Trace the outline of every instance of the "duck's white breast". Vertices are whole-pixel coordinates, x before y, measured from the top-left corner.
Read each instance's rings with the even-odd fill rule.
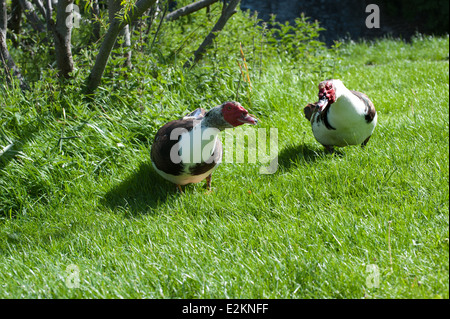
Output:
[[[377,116],[369,123],[365,120],[364,113],[365,105],[358,97],[354,96],[347,97],[341,96],[330,108],[327,117],[329,123],[334,129],[329,128],[321,121],[317,121],[318,112],[311,119],[313,133],[316,139],[323,145],[338,146],[355,145],[363,143],[372,133],[377,123]]]

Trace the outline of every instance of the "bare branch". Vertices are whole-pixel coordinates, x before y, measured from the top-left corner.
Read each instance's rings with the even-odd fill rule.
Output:
[[[22,90],[28,89],[28,85],[27,85],[18,68],[14,62],[11,56],[7,47],[6,39],[7,29],[7,17],[6,0],[0,0],[0,64],[2,64],[5,70],[7,81],[11,82],[13,76],[17,78],[20,82],[20,86]]]
[[[195,52],[193,61],[189,60],[185,63],[184,67],[187,68],[192,66],[190,65],[196,64],[204,55],[207,49],[207,48],[211,46],[218,33],[223,29],[225,25],[232,15],[236,13],[236,8],[240,2],[240,0],[231,0],[227,6],[223,10],[221,15],[211,31],[208,35],[203,42]]]
[[[172,12],[166,16],[166,20],[171,21],[183,16],[188,15],[199,10],[219,1],[220,0],[201,0],[194,3],[188,5]]]
[[[33,28],[39,32],[45,32],[45,28],[44,25],[38,17],[33,6],[29,1],[25,0],[19,0],[20,3],[22,7],[24,13]]]
[[[43,17],[47,18],[46,8],[44,8],[44,6],[40,0],[32,0],[32,1],[37,8],[39,12],[40,12]]]

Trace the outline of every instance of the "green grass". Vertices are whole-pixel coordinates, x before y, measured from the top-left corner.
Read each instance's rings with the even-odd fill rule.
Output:
[[[211,107],[234,96],[235,84],[232,78],[206,76],[204,80],[192,81],[196,74],[171,72],[162,104],[153,105],[151,92],[138,94],[124,82],[122,90],[101,92],[97,104],[91,109],[72,93],[67,93],[64,105],[47,95],[26,95],[4,90],[0,112],[0,144],[2,148],[14,140],[14,146],[0,158],[0,298],[449,298],[449,83],[448,38],[417,37],[410,43],[388,39],[370,43],[347,43],[340,48],[340,62],[335,75],[350,88],[367,93],[373,100],[379,115],[379,124],[366,149],[347,147],[330,156],[314,139],[308,122],[303,117],[303,106],[317,97],[317,85],[323,75],[305,73],[299,68],[273,63],[266,65],[261,77],[253,76],[254,89],[251,106],[241,90],[242,102],[260,118],[260,127],[278,127],[279,167],[274,175],[259,175],[260,163],[223,163],[213,175],[213,192],[205,194],[204,184],[188,185],[183,195],[156,174],[150,164],[149,152],[154,134],[161,124],[197,106]],[[69,288],[66,284],[68,265],[79,267],[79,288]],[[367,266],[373,264],[379,268],[379,287],[369,286]]]

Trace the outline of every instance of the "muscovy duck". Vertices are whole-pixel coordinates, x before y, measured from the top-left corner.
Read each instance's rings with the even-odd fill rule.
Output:
[[[206,178],[208,190],[211,186],[211,175],[221,161],[222,157],[222,144],[218,136],[219,132],[227,128],[232,128],[246,123],[256,125],[258,120],[250,115],[242,105],[234,101],[230,101],[215,107],[208,111],[199,108],[180,119],[169,122],[160,128],[156,134],[151,150],[151,158],[152,164],[157,173],[167,180],[177,185],[178,189],[182,192],[181,186],[191,183],[198,183]]]
[[[335,146],[340,147],[359,144],[363,147],[367,144],[374,130],[377,123],[377,113],[373,104],[366,94],[360,92],[347,89],[340,80],[333,79],[324,81],[319,84],[319,101],[317,102],[308,104],[304,109],[305,116],[311,123],[313,133],[316,140],[324,146],[328,151],[332,152]]]

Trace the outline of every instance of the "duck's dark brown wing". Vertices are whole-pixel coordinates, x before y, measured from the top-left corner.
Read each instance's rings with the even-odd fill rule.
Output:
[[[159,129],[155,136],[155,138],[151,148],[151,159],[152,161],[158,169],[168,174],[176,175],[180,175],[183,170],[183,165],[181,162],[177,163],[174,163],[171,158],[170,154],[173,147],[179,140],[180,136],[176,139],[170,139],[170,136],[173,130],[179,128],[180,130],[183,129],[190,131],[193,127],[193,119],[182,119],[169,122]]]
[[[220,162],[222,157],[223,147],[221,142],[220,139],[217,139],[215,149],[213,153],[207,161],[199,163],[194,166],[191,167],[189,171],[193,175],[199,175],[203,174],[207,172],[213,168]]]
[[[376,111],[373,103],[366,94],[356,91],[351,90],[351,92],[361,100],[365,105],[366,106],[364,114],[365,114],[365,119],[367,123],[368,123],[372,122],[376,114]]]
[[[314,103],[310,103],[303,108],[305,109],[303,109],[305,117],[309,120],[307,121],[311,121],[311,120],[313,113],[317,111],[317,104],[318,102]]]

